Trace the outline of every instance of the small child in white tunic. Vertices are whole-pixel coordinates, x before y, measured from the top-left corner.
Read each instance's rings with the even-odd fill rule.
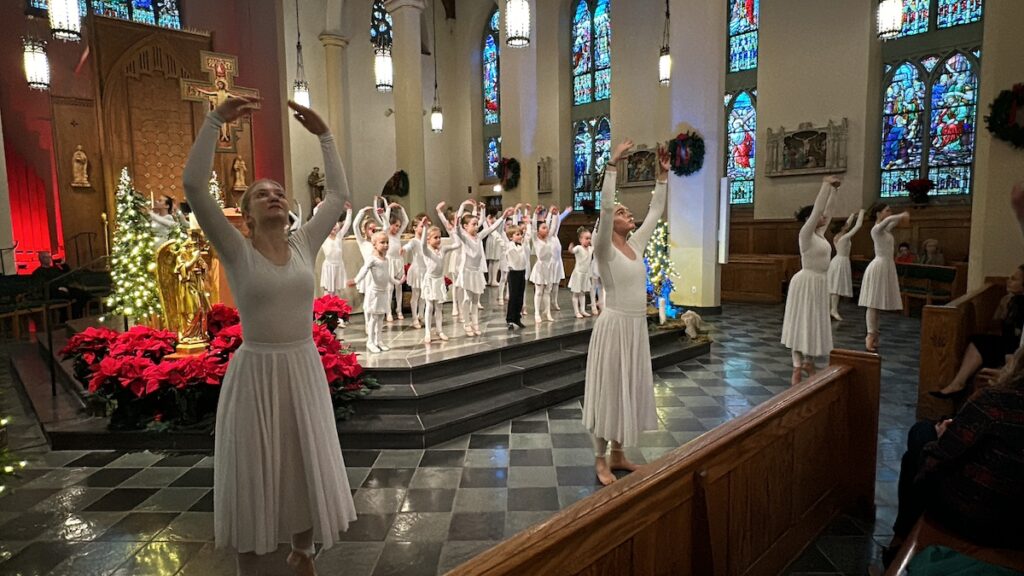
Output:
[[[445,256],[459,248],[458,239],[454,239],[454,243],[442,248],[440,227],[431,226],[426,233],[426,241],[420,244],[420,250],[424,259],[424,272],[422,282],[422,297],[425,302],[424,327],[425,331],[424,344],[431,344],[431,320],[435,320],[437,335],[443,341],[449,340],[443,330],[443,304],[447,298],[447,291],[444,274],[444,268]]]
[[[591,270],[593,249],[591,245],[591,232],[584,227],[579,227],[578,232],[578,238],[581,244],[577,246],[570,242],[569,250],[575,257],[575,265],[569,281],[569,287],[572,297],[574,312],[577,319],[591,316],[586,310],[586,294],[592,290],[592,274]]]
[[[467,200],[460,207],[456,217],[457,226],[452,230],[462,245],[463,262],[456,285],[464,291],[463,322],[467,336],[478,336],[483,335],[479,328],[479,317],[480,299],[484,291],[484,258],[482,240],[504,225],[504,215],[482,231],[478,231],[479,225],[479,217],[465,213],[466,204],[472,204],[473,200]]]
[[[850,255],[852,239],[862,226],[865,210],[861,209],[858,213],[851,214],[846,222],[834,231],[833,241],[836,253],[830,262],[827,275],[831,302],[830,311],[831,317],[838,321],[842,321],[838,308],[841,297],[853,297]]]
[[[387,257],[390,273],[395,278],[402,279],[405,275],[405,264],[401,236],[409,226],[409,219],[403,207],[397,203],[391,203],[386,206],[384,211],[383,222],[388,228],[389,247]],[[402,304],[401,280],[397,285],[389,284],[386,313],[386,320],[391,323],[394,319],[392,315],[391,302],[393,296],[395,303],[395,314],[399,320],[404,319]],[[393,215],[393,209],[398,209],[398,215]],[[381,198],[381,204],[386,203],[385,199]]]
[[[499,278],[501,254],[503,252],[500,240],[496,234],[490,237],[484,241],[485,256],[487,267],[487,285],[491,287],[499,287]],[[496,219],[494,212],[489,210],[486,217],[487,226],[492,225]]]
[[[361,254],[363,264],[369,261],[374,252],[374,248],[370,239],[380,228],[376,214],[376,207],[363,207],[356,215],[353,222],[353,233]],[[360,293],[365,293],[364,287],[361,283],[357,282],[356,287]],[[371,219],[365,220],[367,213],[373,211]]]
[[[388,305],[387,290],[389,285],[399,285],[401,281],[390,274],[390,267],[386,258],[389,240],[387,234],[383,232],[377,232],[372,237],[374,252],[373,256],[363,265],[355,279],[357,283],[365,282],[365,295],[363,305],[363,309],[368,331],[367,350],[372,353],[379,353],[383,351],[389,351],[390,347],[382,343],[381,338],[382,322]]]
[[[429,225],[429,219],[424,213],[416,215],[413,236],[403,247],[403,252],[411,255],[411,262],[406,275],[406,281],[411,290],[411,296],[410,303],[413,316],[413,328],[420,329],[421,309],[425,303],[421,297],[422,293],[422,279],[425,266],[424,257],[420,246],[424,240],[424,234]]]
[[[461,296],[461,290],[457,287],[458,273],[461,268],[463,259],[462,252],[462,245],[455,239],[453,231],[456,225],[454,212],[450,214],[445,213],[445,202],[441,202],[435,207],[438,217],[449,237],[448,244],[454,246],[454,250],[447,252],[447,257],[444,264],[444,274],[450,279],[452,288],[450,293],[452,304],[452,316],[456,318],[460,316]]]
[[[328,238],[323,244],[324,260],[321,272],[320,285],[326,294],[335,295],[345,289],[347,282],[347,277],[343,255],[343,241],[351,226],[353,213],[350,203],[346,203],[346,217],[343,223],[335,224]]]
[[[572,211],[572,207],[568,206],[559,214],[557,205],[551,205],[547,218],[549,226],[549,235],[553,257],[552,264],[552,283],[551,295],[552,307],[557,311],[561,310],[558,300],[558,294],[561,281],[566,278],[565,273],[564,263],[562,259],[562,247],[559,235],[561,223]]]
[[[530,273],[529,280],[535,287],[534,303],[535,307],[535,321],[538,325],[544,321],[554,322],[551,312],[551,302],[552,280],[554,276],[553,267],[554,258],[549,233],[549,223],[545,221],[537,225],[535,231],[533,226],[528,227],[528,239],[533,247],[533,251],[536,256],[536,261]],[[538,215],[543,208],[538,205],[537,210]]]

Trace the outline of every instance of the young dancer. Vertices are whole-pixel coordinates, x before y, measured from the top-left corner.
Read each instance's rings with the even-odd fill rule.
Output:
[[[245,328],[245,341],[232,357],[220,393],[216,417],[214,483],[214,530],[217,547],[235,548],[239,575],[250,576],[262,571],[260,555],[275,551],[282,539],[290,539],[292,550],[286,561],[302,576],[314,576],[314,537],[330,548],[356,516],[323,367],[311,335],[315,256],[349,200],[344,169],[326,123],[310,109],[289,101],[295,119],[319,138],[325,164],[325,204],[316,216],[288,237],[288,199],[283,186],[269,179],[257,179],[240,198],[240,211],[250,231],[247,239],[229,222],[207,189],[221,126],[249,114],[259,99],[230,97],[206,116],[183,171],[184,191],[198,222],[226,268],[228,281]]]
[[[506,322],[509,329],[524,328],[522,323],[523,305],[525,299],[526,281],[526,269],[529,258],[524,241],[524,229],[518,226],[513,226],[509,231],[509,237],[505,244],[505,259],[508,269],[506,274],[509,293],[506,311]],[[519,205],[514,212],[518,213]]]
[[[363,309],[368,332],[367,350],[372,353],[377,353],[389,351],[390,347],[384,344],[381,339],[382,323],[389,304],[388,291],[388,286],[400,285],[400,280],[391,273],[391,266],[387,259],[389,241],[388,234],[384,232],[377,232],[372,237],[372,242],[374,249],[374,254],[361,268],[355,279],[357,283],[363,282],[365,287]]]
[[[667,178],[671,163],[667,150],[659,146],[656,183],[649,210],[640,228],[630,235],[636,227],[634,217],[626,207],[614,201],[616,163],[634,144],[628,139],[616,146],[606,167],[601,194],[601,226],[594,241],[594,260],[600,268],[605,290],[605,308],[594,324],[586,363],[583,423],[592,434],[595,451],[595,470],[600,483],[607,485],[615,481],[613,469],[635,470],[636,466],[625,457],[622,445],[636,445],[643,431],[657,429],[658,421],[655,403],[647,317],[646,271],[643,256],[646,247],[665,208],[667,193]],[[612,444],[611,457],[606,461],[605,454],[610,440]]]
[[[457,285],[458,275],[461,268],[463,259],[461,243],[455,238],[454,231],[456,224],[454,212],[450,214],[445,214],[445,201],[437,205],[436,210],[441,223],[447,232],[449,245],[454,246],[453,250],[449,251],[444,267],[444,274],[451,280],[452,314],[453,318],[458,318],[460,314],[461,301],[461,290]]]
[[[852,239],[862,226],[865,210],[861,209],[858,213],[851,214],[847,221],[834,231],[833,241],[837,252],[830,262],[827,275],[831,304],[830,311],[831,317],[838,321],[842,321],[838,308],[841,297],[853,297],[850,255]]]
[[[356,215],[353,221],[353,232],[362,257],[362,263],[364,264],[372,258],[374,252],[373,245],[370,239],[379,229],[379,224],[377,220],[376,210],[375,206],[363,207]],[[357,282],[356,284],[357,290],[361,293],[365,293],[364,286]],[[372,218],[368,220],[365,219],[367,213],[372,211]]]
[[[562,222],[572,211],[572,206],[567,206],[560,214],[557,205],[552,205],[549,210],[548,216],[549,228],[549,235],[553,257],[552,265],[551,299],[553,308],[557,311],[561,310],[558,300],[558,295],[561,281],[566,278],[565,274],[564,263],[562,259],[562,247],[559,236],[560,227]]]
[[[447,298],[447,292],[444,276],[444,268],[445,256],[458,249],[458,238],[454,239],[456,243],[442,248],[441,233],[440,228],[431,225],[426,234],[426,241],[419,246],[424,259],[424,272],[422,286],[422,296],[425,302],[424,327],[425,331],[424,344],[431,344],[431,326],[432,314],[435,322],[438,337],[443,341],[449,340],[443,330],[443,304]]]
[[[866,314],[867,334],[864,347],[870,352],[877,352],[879,341],[878,310],[902,310],[902,302],[894,256],[894,240],[892,229],[901,223],[909,223],[910,217],[909,211],[894,216],[888,204],[878,202],[871,207],[868,216],[874,224],[871,230],[871,235],[874,245],[874,257],[866,269],[862,281],[858,305],[867,308]]]
[[[592,291],[592,274],[591,269],[592,259],[591,232],[584,227],[580,227],[577,232],[580,245],[576,247],[575,243],[570,243],[569,250],[575,257],[575,266],[569,281],[569,287],[572,297],[574,311],[576,318],[580,319],[591,316],[586,310],[586,294]]]
[[[480,336],[479,321],[480,298],[484,291],[485,284],[483,266],[484,262],[482,240],[504,225],[505,218],[511,211],[483,230],[479,231],[479,217],[465,213],[466,204],[473,204],[473,200],[467,200],[460,207],[455,220],[459,225],[453,231],[462,245],[463,261],[459,276],[458,285],[464,292],[462,319],[467,336]]]
[[[487,285],[491,287],[498,287],[499,283],[498,279],[500,268],[500,262],[502,251],[502,246],[499,237],[503,230],[502,228],[498,233],[487,238],[484,242],[485,256],[487,268]],[[496,212],[493,208],[486,211],[486,221],[488,226],[493,225],[496,219]]]
[[[536,232],[531,224],[528,228],[528,236],[537,259],[530,273],[529,281],[534,284],[535,292],[534,298],[535,312],[535,322],[538,326],[545,321],[554,322],[551,310],[551,300],[552,280],[555,275],[553,271],[554,256],[549,234],[549,217],[543,222],[536,224]],[[534,218],[538,216],[544,207],[538,205]]]
[[[791,379],[791,385],[799,384],[804,370],[810,377],[816,372],[815,357],[827,358],[833,347],[833,342],[829,314],[829,301],[827,275],[831,247],[823,235],[830,220],[829,212],[834,193],[840,185],[840,180],[834,176],[825,176],[814,204],[801,210],[796,217],[804,222],[799,233],[799,241],[802,269],[794,275],[790,282],[786,300],[781,343],[791,350],[793,369]]]
[[[496,232],[491,238],[497,240],[499,252],[498,259],[498,284],[496,292],[497,296],[497,303],[499,306],[504,305],[508,297],[508,270],[507,249],[512,229],[517,227],[515,223],[511,220],[506,220],[504,229]],[[513,217],[520,207],[516,206]]]
[[[421,246],[425,239],[425,233],[430,224],[429,217],[423,213],[419,213],[415,219],[413,237],[403,247],[404,253],[411,254],[411,261],[407,274],[406,280],[411,290],[410,306],[413,317],[413,328],[420,329],[421,309],[425,303],[421,297],[422,293],[422,281],[425,264]]]
[[[343,256],[343,241],[351,227],[352,221],[352,211],[351,204],[346,203],[346,217],[343,223],[336,223],[322,246],[325,255],[320,278],[321,287],[326,294],[336,295],[347,286],[347,277]]]
[[[396,202],[386,205],[383,217],[383,225],[388,226],[389,249],[387,257],[390,272],[392,276],[400,280],[398,284],[389,283],[388,292],[386,318],[387,322],[393,322],[394,318],[392,314],[391,301],[393,296],[395,303],[395,314],[399,320],[404,319],[402,301],[402,280],[405,275],[405,265],[401,237],[409,225],[409,219],[403,207]],[[386,204],[386,200],[380,197],[381,204]],[[398,209],[398,215],[393,214],[393,209]]]

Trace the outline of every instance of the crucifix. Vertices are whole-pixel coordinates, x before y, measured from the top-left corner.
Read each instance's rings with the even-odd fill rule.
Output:
[[[209,81],[182,78],[180,82],[182,99],[190,101],[206,102],[210,111],[214,109],[231,96],[260,96],[258,90],[234,86],[234,79],[237,74],[237,57],[228,54],[201,51],[201,67],[209,77]],[[225,124],[221,127],[217,148],[217,152],[235,152],[235,134],[241,129],[237,121]]]

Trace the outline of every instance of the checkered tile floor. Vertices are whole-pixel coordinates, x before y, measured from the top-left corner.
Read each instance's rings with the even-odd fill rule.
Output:
[[[344,454],[359,517],[337,546],[320,553],[316,561],[322,574],[417,576],[439,574],[597,490],[589,438],[581,424],[581,405],[577,399],[425,450],[348,450]],[[212,519],[212,458],[208,454],[166,455],[150,453],[49,452],[38,426],[11,383],[5,356],[0,363],[0,411],[15,417],[10,429],[12,447],[30,464],[0,500],[0,574],[89,575],[234,575],[233,555],[214,549]],[[657,372],[656,391],[661,430],[645,434],[641,446],[628,452],[635,461],[647,462],[744,412],[788,387],[790,354],[778,343],[782,316],[781,306],[727,305],[723,316],[711,318],[712,354]],[[883,317],[883,394],[878,472],[879,520],[873,524],[842,517],[791,568],[791,573],[863,574],[887,539],[895,507],[895,485],[905,432],[913,420],[917,373],[919,320],[887,315]],[[836,328],[837,346],[860,349],[864,323],[858,308],[844,307],[848,319]],[[291,574],[284,563],[285,545],[264,561],[269,574]]]

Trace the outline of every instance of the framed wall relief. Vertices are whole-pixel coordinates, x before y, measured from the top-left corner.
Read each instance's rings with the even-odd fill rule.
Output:
[[[795,130],[786,130],[783,126],[777,131],[767,129],[767,152],[766,175],[770,177],[846,172],[847,166],[848,119],[843,118],[838,124],[830,120],[826,127],[815,127],[810,123],[803,123]]]
[[[618,187],[622,188],[629,187],[653,187],[655,183],[657,158],[655,151],[642,146],[630,153],[621,163],[618,170]]]
[[[553,159],[549,156],[539,158],[537,165],[537,192],[540,194],[549,194],[553,192],[552,163]]]

